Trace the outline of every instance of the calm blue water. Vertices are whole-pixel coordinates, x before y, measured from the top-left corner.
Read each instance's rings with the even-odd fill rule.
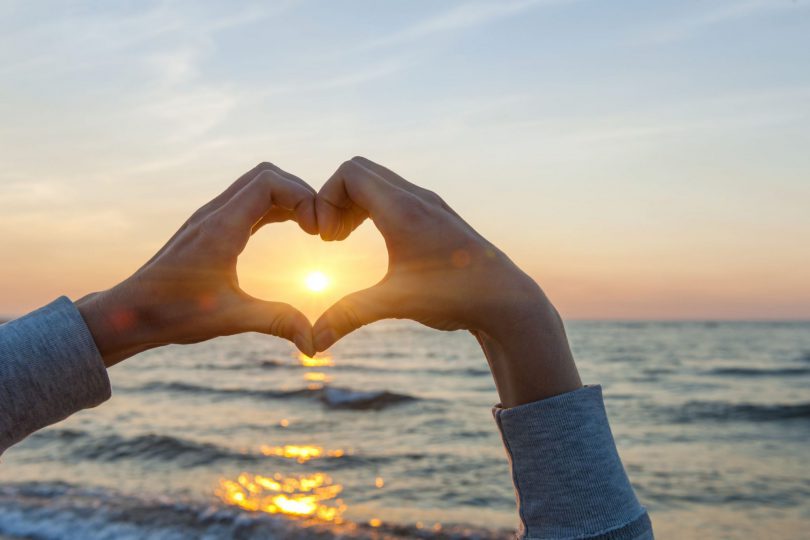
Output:
[[[504,538],[515,524],[515,508],[505,455],[489,411],[498,398],[476,340],[464,332],[440,333],[409,323],[393,321],[373,325],[337,343],[321,366],[305,367],[288,343],[259,335],[243,335],[188,347],[172,347],[148,352],[111,369],[114,398],[96,410],[86,411],[37,434],[7,452],[0,467],[0,535],[39,538],[252,538],[409,537]],[[649,509],[659,538],[800,538],[810,526],[810,323],[634,323],[572,322],[567,326],[583,380],[604,385],[608,410],[621,455],[642,501]],[[339,525],[249,511],[270,504],[278,511],[321,509],[322,516],[344,521]],[[322,455],[284,457],[284,445],[303,446]],[[321,500],[309,507],[304,497],[314,494]]]

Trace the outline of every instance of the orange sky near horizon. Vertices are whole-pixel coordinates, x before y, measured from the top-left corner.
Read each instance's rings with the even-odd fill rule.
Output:
[[[550,244],[541,249],[520,241],[517,233],[501,241],[489,236],[541,284],[566,319],[629,319],[673,320],[688,319],[777,320],[810,318],[810,287],[800,274],[782,272],[782,279],[773,279],[779,272],[775,262],[763,256],[759,261],[737,261],[707,254],[689,259],[673,247],[662,246],[656,254],[634,251],[632,244],[621,245],[611,257],[607,247]],[[369,221],[345,242],[326,243],[306,234],[291,223],[270,225],[256,235],[240,259],[238,269],[242,287],[255,296],[294,304],[313,320],[330,304],[348,292],[372,285],[384,275],[387,263],[384,241]],[[145,229],[127,227],[127,233],[94,228],[91,239],[77,246],[59,234],[33,243],[30,232],[0,239],[3,252],[16,254],[0,267],[0,315],[15,316],[33,309],[64,293],[75,299],[89,292],[110,287],[136,269],[174,231],[169,228],[147,235]],[[331,280],[325,292],[314,294],[306,288],[305,277],[311,271],[323,271]]]

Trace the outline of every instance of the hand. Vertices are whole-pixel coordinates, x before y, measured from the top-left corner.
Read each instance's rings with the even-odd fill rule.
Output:
[[[364,325],[385,318],[408,318],[440,330],[468,329],[477,337],[487,355],[503,405],[510,406],[534,401],[581,387],[560,318],[539,287],[504,254],[475,231],[436,194],[413,184],[389,170],[364,158],[357,157],[343,164],[317,194],[316,209],[321,238],[325,240],[343,240],[369,216],[385,239],[389,257],[388,273],[376,286],[348,295],[327,310],[314,325],[315,349],[325,350],[343,336]]]
[[[261,332],[290,339],[306,354],[314,354],[310,322],[302,313],[287,304],[255,299],[240,289],[236,272],[237,257],[244,249],[252,233],[267,223],[294,220],[308,233],[317,234],[314,190],[300,179],[271,164],[262,163],[235,181],[227,190],[193,214],[160,251],[131,277],[110,290],[92,294],[76,302],[108,367],[143,350],[172,343],[195,343],[216,337],[249,331]]]

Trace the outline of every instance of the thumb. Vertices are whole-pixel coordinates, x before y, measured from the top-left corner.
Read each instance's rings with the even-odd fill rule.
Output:
[[[387,288],[383,284],[378,285],[347,295],[333,305],[322,314],[313,326],[314,346],[316,351],[324,351],[344,336],[365,325],[390,316],[390,304],[387,300],[388,294]]]
[[[312,336],[312,328],[311,324],[305,315],[291,305],[281,302],[265,301],[249,297],[240,313],[241,317],[240,325],[244,327],[244,331],[253,331],[273,335],[284,338],[294,343],[300,351],[309,356],[315,354]]]

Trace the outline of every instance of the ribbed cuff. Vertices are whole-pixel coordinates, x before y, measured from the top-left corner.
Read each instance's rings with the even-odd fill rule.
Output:
[[[39,429],[59,421],[82,409],[97,406],[111,396],[110,383],[106,369],[88,328],[74,304],[67,297],[61,297],[50,304],[23,317],[0,326],[0,452]]]
[[[600,386],[589,386],[564,394],[536,402],[507,409],[495,407],[493,413],[502,435],[511,464],[522,528],[521,538],[591,538],[610,533],[610,538],[634,538],[639,534],[635,527],[629,527],[645,514],[634,493],[617,452],[606,414]],[[612,534],[627,527],[627,536]]]

